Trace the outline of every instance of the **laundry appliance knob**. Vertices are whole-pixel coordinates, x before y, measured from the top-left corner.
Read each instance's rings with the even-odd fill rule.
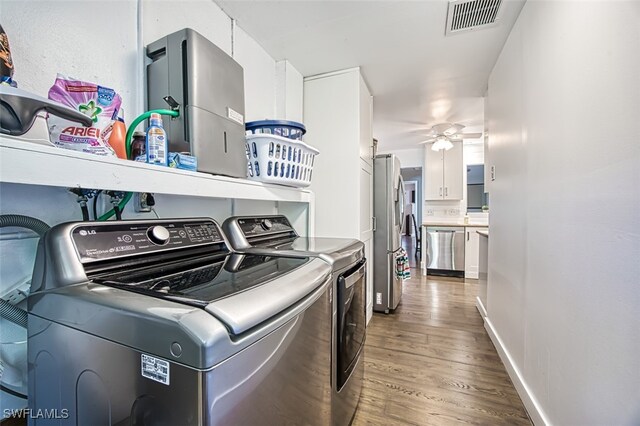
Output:
[[[158,245],[164,245],[168,243],[170,238],[170,234],[168,230],[164,226],[156,225],[158,226],[153,226],[148,229],[147,234],[148,237],[151,242]]]

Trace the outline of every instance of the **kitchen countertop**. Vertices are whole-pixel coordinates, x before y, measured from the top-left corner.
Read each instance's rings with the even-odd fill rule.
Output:
[[[428,220],[423,222],[421,226],[449,226],[472,227],[488,227],[488,223],[484,222],[478,222],[471,220],[465,224],[463,219],[455,219],[449,220],[443,219],[439,220],[435,219],[433,220]]]
[[[476,232],[480,235],[488,238],[489,236],[489,231],[487,230],[477,230]]]

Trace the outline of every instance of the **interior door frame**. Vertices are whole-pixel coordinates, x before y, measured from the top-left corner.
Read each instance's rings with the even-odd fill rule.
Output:
[[[405,188],[405,190],[408,184],[412,184],[414,185],[414,189],[416,196],[416,202],[410,204],[415,204],[416,206],[416,221],[419,225],[420,221],[420,218],[418,218],[418,207],[420,200],[420,192],[418,189],[418,181],[416,180],[406,180],[408,181],[404,181]],[[413,238],[414,236],[414,231],[411,223],[410,230],[410,234]],[[407,215],[412,213],[413,212],[406,213],[408,212],[405,212],[405,216],[403,219],[405,224],[406,222],[406,217]]]

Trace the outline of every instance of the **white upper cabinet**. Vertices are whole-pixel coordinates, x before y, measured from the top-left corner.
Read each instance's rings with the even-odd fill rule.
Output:
[[[359,77],[359,84],[360,88],[359,92],[360,102],[360,157],[368,164],[372,166],[373,164],[373,144],[372,123],[373,99],[361,75]]]
[[[425,200],[442,200],[444,195],[444,172],[443,168],[444,164],[443,159],[443,151],[433,151],[430,146],[426,146],[425,149]]]
[[[316,157],[310,189],[315,193],[316,209],[316,236],[354,238],[366,241],[372,237],[372,162],[371,158],[372,130],[371,110],[372,98],[357,68],[341,71],[305,78],[304,83],[304,122],[308,130],[303,140],[318,149],[321,153]]]
[[[466,171],[463,164],[463,146],[462,142],[454,142],[453,146],[450,150],[443,153],[444,159],[443,171],[444,197],[445,200],[459,200],[463,199],[463,173]]]
[[[461,200],[463,197],[463,148],[461,142],[454,142],[453,147],[448,151],[433,151],[430,146],[425,146],[425,200]]]

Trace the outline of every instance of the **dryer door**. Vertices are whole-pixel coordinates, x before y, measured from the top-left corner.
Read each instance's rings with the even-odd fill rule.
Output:
[[[337,390],[340,391],[356,365],[358,357],[365,340],[366,314],[366,259],[338,278],[338,295],[337,362]]]

